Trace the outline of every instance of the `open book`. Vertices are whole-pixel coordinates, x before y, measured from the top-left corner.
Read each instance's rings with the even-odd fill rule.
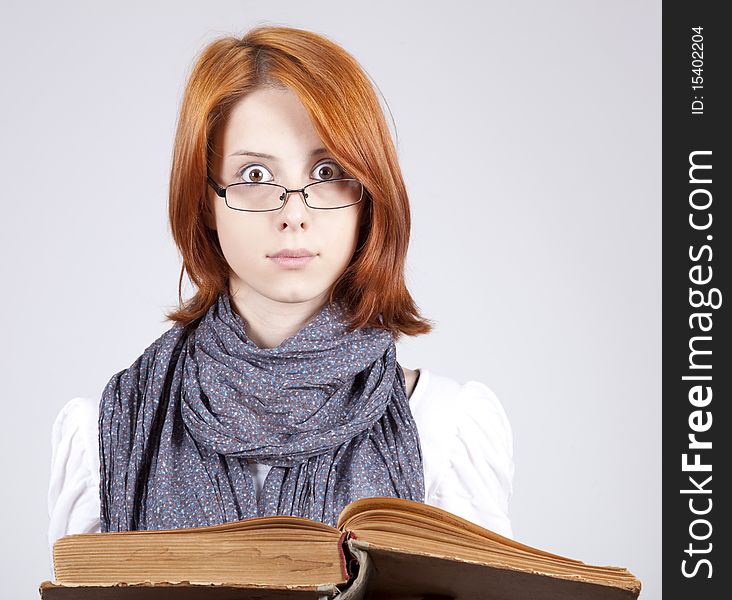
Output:
[[[42,599],[86,598],[165,598],[172,593],[177,600],[197,598],[327,598],[338,596],[340,600],[367,598],[472,598],[509,600],[514,598],[616,600],[637,598],[641,582],[623,567],[593,566],[518,543],[436,507],[404,499],[378,497],[356,500],[343,509],[336,528],[312,520],[286,516],[264,517],[197,528],[66,535],[52,547],[56,582],[44,581],[39,588]]]

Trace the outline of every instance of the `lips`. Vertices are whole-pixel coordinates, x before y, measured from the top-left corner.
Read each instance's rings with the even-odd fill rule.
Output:
[[[271,258],[295,258],[310,257],[315,255],[315,253],[304,248],[298,248],[296,249],[285,249],[281,250],[276,253],[267,256]]]
[[[306,267],[310,262],[314,260],[317,254],[305,248],[286,248],[268,256],[268,259],[282,268],[290,270],[293,269],[297,270]]]

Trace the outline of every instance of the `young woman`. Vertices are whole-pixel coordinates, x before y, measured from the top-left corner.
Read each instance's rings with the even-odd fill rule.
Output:
[[[52,429],[53,458],[49,495],[49,550],[58,537],[71,533],[192,527],[273,514],[296,515],[334,524],[343,506],[360,497],[394,495],[439,506],[509,537],[512,533],[508,513],[513,473],[511,428],[498,398],[480,381],[461,383],[424,369],[407,370],[397,362],[395,342],[401,335],[428,334],[432,325],[420,316],[403,280],[410,228],[409,204],[395,150],[373,87],[355,59],[327,38],[301,29],[261,26],[241,38],[216,39],[203,52],[189,77],[179,117],[170,182],[169,213],[173,237],[183,257],[183,269],[197,293],[179,306],[168,318],[175,324],[144,350],[133,364],[112,377],[99,400],[74,397],[60,410]]]

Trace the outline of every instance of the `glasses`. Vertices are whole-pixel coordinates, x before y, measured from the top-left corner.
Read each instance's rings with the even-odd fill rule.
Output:
[[[356,179],[350,178],[343,178],[313,182],[299,189],[289,189],[278,184],[267,182],[237,182],[224,187],[220,186],[208,175],[208,182],[215,191],[217,195],[225,199],[226,204],[230,209],[252,212],[262,212],[279,210],[283,207],[289,194],[293,192],[302,193],[305,204],[312,209],[327,210],[344,208],[361,202],[364,194],[364,185]]]

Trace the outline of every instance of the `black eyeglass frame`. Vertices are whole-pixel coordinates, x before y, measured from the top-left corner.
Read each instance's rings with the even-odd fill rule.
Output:
[[[209,174],[207,177],[209,185],[213,188],[217,195],[225,200],[227,207],[233,210],[248,212],[269,212],[281,210],[285,205],[290,193],[301,193],[306,206],[314,210],[335,210],[353,206],[363,201],[364,197],[365,187],[362,182],[354,178],[341,178],[328,180],[318,181],[308,184],[298,189],[289,189],[282,185],[270,182],[238,182],[230,184],[224,187],[220,186]],[[228,200],[226,196],[226,191],[231,187],[239,185],[268,185],[277,187],[285,191],[280,196],[282,205],[277,208],[260,210],[236,208],[228,204]],[[308,196],[306,189],[312,186],[324,183],[334,182],[336,181],[354,181],[359,183],[361,191],[359,200],[355,202],[342,206],[325,208],[321,207],[313,207],[307,201]]]

